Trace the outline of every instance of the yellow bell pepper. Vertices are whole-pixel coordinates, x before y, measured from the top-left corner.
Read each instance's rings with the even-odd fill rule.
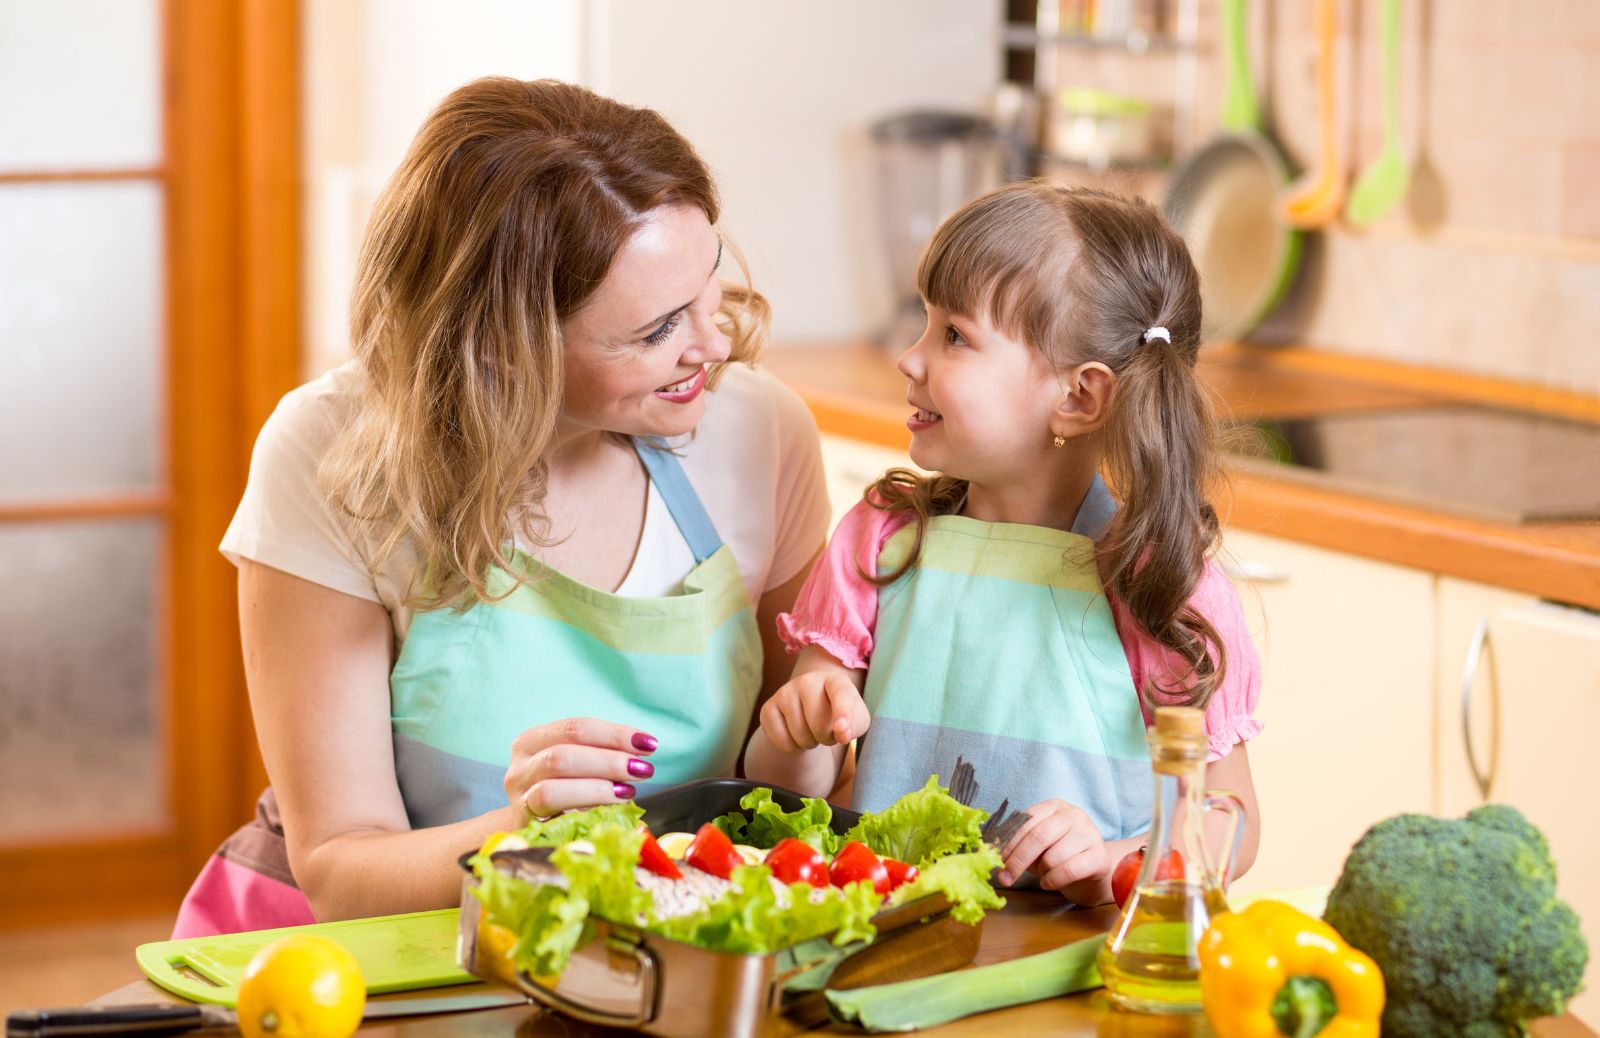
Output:
[[[1331,926],[1278,901],[1258,901],[1239,913],[1217,915],[1199,943],[1200,981],[1204,1011],[1218,1038],[1311,1038],[1377,1038],[1385,999],[1382,975],[1372,958],[1349,946]]]

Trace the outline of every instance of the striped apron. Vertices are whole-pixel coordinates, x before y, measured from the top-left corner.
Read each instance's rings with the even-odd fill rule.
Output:
[[[961,516],[937,516],[929,522],[920,560],[905,576],[879,591],[879,608],[864,698],[873,720],[862,743],[851,807],[859,811],[882,809],[936,773],[947,779],[959,754],[974,764],[981,789],[979,806],[992,811],[1004,797],[1018,810],[1052,798],[1083,808],[1107,841],[1145,832],[1151,821],[1152,788],[1144,722],[1123,647],[1095,567],[1093,538],[1107,527],[1116,506],[1097,477],[1070,532],[1034,526],[985,522]],[[878,572],[892,572],[904,563],[916,534],[910,525],[890,536],[878,558]]]
[[[519,552],[514,561],[535,579],[521,586],[505,571],[490,572],[490,592],[507,596],[463,611],[441,609],[416,613],[391,674],[391,714],[397,779],[412,828],[437,827],[505,806],[503,781],[514,737],[531,727],[573,716],[592,716],[645,730],[659,739],[653,780],[641,790],[732,772],[741,752],[760,687],[763,651],[746,588],[736,564],[674,455],[640,443],[638,454],[697,562],[676,596],[626,598],[582,584]],[[174,937],[188,937],[314,922],[309,905],[291,876],[275,801],[270,789],[263,794],[256,819],[227,840],[195,881],[180,911]]]

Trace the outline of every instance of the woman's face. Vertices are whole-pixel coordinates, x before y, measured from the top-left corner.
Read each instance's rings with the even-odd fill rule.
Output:
[[[694,206],[668,206],[651,211],[617,255],[603,282],[580,312],[562,325],[565,348],[565,389],[562,418],[570,429],[669,437],[691,432],[703,416],[706,365],[727,360],[731,344],[713,321],[721,301],[721,284],[715,274],[721,258],[721,241],[702,210]]]

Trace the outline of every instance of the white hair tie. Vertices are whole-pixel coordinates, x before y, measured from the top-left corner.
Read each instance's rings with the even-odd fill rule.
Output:
[[[1142,341],[1147,344],[1156,339],[1159,339],[1169,344],[1171,343],[1171,336],[1169,331],[1166,327],[1160,326],[1152,326],[1143,333]]]

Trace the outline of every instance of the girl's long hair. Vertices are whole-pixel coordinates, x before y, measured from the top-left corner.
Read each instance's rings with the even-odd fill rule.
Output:
[[[1175,651],[1190,667],[1173,686],[1139,690],[1146,697],[1204,707],[1226,672],[1225,652],[1214,626],[1187,605],[1219,540],[1218,516],[1208,496],[1219,475],[1213,407],[1195,378],[1202,315],[1198,275],[1182,239],[1149,204],[1105,193],[1032,182],[998,189],[967,204],[942,224],[925,250],[917,275],[919,290],[928,303],[969,316],[987,316],[998,329],[1041,350],[1058,371],[1095,360],[1116,374],[1104,436],[1104,473],[1120,507],[1095,550],[1103,583],[1159,643]],[[963,480],[896,469],[881,478],[866,495],[877,508],[912,514],[916,529],[911,561],[918,557],[930,517],[955,511],[967,491]],[[1143,340],[1151,327],[1167,328],[1172,342]]]
[[[414,584],[407,600],[419,609],[491,599],[486,580],[494,565],[516,574],[508,552],[518,530],[537,541],[547,483],[547,460],[563,397],[563,322],[582,310],[645,215],[660,206],[695,205],[715,224],[720,204],[709,172],[690,144],[655,111],[627,106],[564,82],[484,78],[457,89],[428,117],[374,208],[360,256],[350,319],[354,349],[364,375],[356,415],[320,466],[319,479],[334,503],[372,531],[374,570],[406,541],[415,547],[424,579]],[[767,304],[746,284],[726,286],[719,322],[732,341],[730,361],[752,361],[767,337]]]

